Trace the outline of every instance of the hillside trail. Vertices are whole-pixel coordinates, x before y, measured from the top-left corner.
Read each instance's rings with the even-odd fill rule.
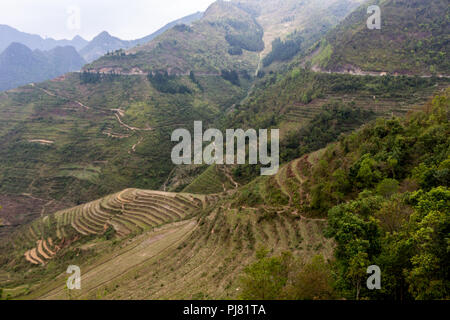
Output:
[[[153,131],[153,128],[139,128],[128,125],[122,121],[118,112],[116,110],[115,115],[115,116],[120,124],[122,126],[128,129],[128,130],[135,131]]]
[[[153,131],[153,128],[147,127],[149,128],[140,128],[132,126],[127,124],[120,118],[124,116],[124,111],[120,109],[111,109],[111,110],[114,114],[120,125],[128,130],[133,131]],[[36,88],[42,91],[48,95],[53,97],[60,98],[66,100],[68,100],[74,103],[87,110],[89,110],[92,108],[77,100],[72,99],[65,96],[59,95],[48,90],[35,85],[34,83],[31,83],[31,86]],[[93,108],[94,109],[101,112],[105,112],[105,110],[98,108]]]
[[[326,70],[321,68],[314,64],[311,69],[312,71],[317,73],[336,74],[346,75],[365,76],[371,76],[375,77],[390,76],[398,77],[402,76],[413,77],[417,76],[421,78],[431,78],[435,76],[432,75],[425,75],[403,74],[397,73],[391,74],[385,71],[380,72],[370,71],[364,71],[358,68],[353,68],[348,70],[342,71],[334,71]],[[440,74],[435,77],[441,78],[450,78],[450,76]]]
[[[219,168],[225,175],[229,180],[235,187],[235,189],[238,189],[240,185],[235,181],[233,177],[228,170],[229,169],[225,166],[224,165],[221,169],[219,166]]]
[[[136,151],[137,146],[139,146],[142,142],[144,138],[144,137],[141,136],[138,141],[138,142],[133,145],[131,149],[131,150],[128,151],[129,154],[137,152]]]

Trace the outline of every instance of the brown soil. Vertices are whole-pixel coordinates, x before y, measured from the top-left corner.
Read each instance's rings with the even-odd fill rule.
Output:
[[[45,207],[47,213],[50,212],[55,212],[66,207],[63,203],[55,202],[48,204],[48,200],[42,199],[29,195],[6,195],[2,194],[0,197],[0,205],[2,208],[0,211],[0,218],[2,220],[4,227],[0,227],[0,238],[11,233],[18,227],[32,221],[40,216],[43,208]]]

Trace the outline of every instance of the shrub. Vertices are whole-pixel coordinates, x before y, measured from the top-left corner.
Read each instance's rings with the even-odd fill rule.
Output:
[[[264,249],[259,249],[257,252],[257,261],[245,268],[243,277],[241,279],[241,283],[242,289],[241,298],[245,300],[271,300],[278,299],[284,286],[285,286],[288,279],[289,263],[291,259],[291,255],[286,253],[279,257],[268,257],[268,251]]]
[[[318,255],[313,258],[311,262],[303,266],[298,273],[294,274],[292,282],[284,289],[284,298],[292,300],[327,300],[336,298],[333,286],[333,278],[330,266],[327,264],[322,256]]]
[[[228,81],[237,86],[240,86],[240,82],[238,73],[234,70],[222,70],[221,73],[222,78],[223,78]]]
[[[179,24],[172,28],[175,30],[179,32],[192,32],[192,28],[185,24]]]
[[[384,197],[388,198],[390,197],[398,191],[399,183],[397,180],[393,179],[384,179],[377,185],[376,190],[378,194]]]

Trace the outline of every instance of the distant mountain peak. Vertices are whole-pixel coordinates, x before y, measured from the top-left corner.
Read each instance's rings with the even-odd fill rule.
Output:
[[[72,41],[86,41],[84,38],[79,35],[75,35],[77,36],[73,37]]]
[[[0,58],[3,61],[10,61],[10,59],[26,59],[32,56],[33,54],[32,50],[26,46],[20,43],[14,42],[13,42],[1,53]]]
[[[115,37],[114,37],[109,33],[106,31],[102,31],[102,32],[98,34],[98,35],[94,37],[92,41],[99,40],[110,39],[114,38],[115,39],[119,39]]]
[[[107,36],[111,36],[107,31],[103,31],[96,36],[98,37]]]
[[[18,42],[12,42],[7,48],[5,51],[18,50],[26,50],[31,52],[32,50],[23,44]]]

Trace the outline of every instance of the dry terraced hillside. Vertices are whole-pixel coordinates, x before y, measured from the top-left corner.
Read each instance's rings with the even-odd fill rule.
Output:
[[[25,252],[25,259],[31,263],[45,265],[46,261],[51,260],[59,250],[82,237],[92,235],[102,235],[107,232],[114,233],[119,239],[144,232],[166,224],[184,220],[195,212],[208,206],[209,202],[214,200],[215,196],[195,196],[187,194],[174,194],[155,191],[149,191],[134,189],[127,189],[119,193],[70,209],[58,212],[53,215],[44,217],[33,222],[26,231],[20,233],[18,240],[22,245],[36,242],[35,247]],[[55,239],[47,236],[52,236],[56,235]]]

